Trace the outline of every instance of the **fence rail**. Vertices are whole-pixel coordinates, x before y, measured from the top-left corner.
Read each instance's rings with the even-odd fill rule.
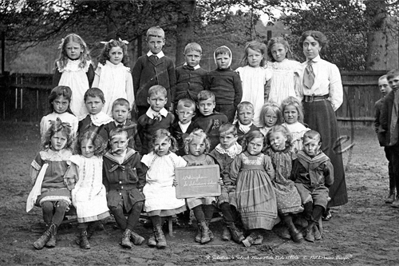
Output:
[[[4,120],[25,121],[36,122],[40,121],[41,117],[49,111],[49,104],[47,99],[52,86],[52,74],[29,74],[15,73],[10,75],[0,75],[0,92],[2,108],[1,107],[2,114],[1,118]],[[374,120],[374,104],[380,97],[380,93],[378,89],[378,78],[388,71],[358,71],[348,72],[346,71],[341,73],[344,92],[344,98],[342,106],[337,111],[337,119],[342,124],[354,123],[368,125]]]

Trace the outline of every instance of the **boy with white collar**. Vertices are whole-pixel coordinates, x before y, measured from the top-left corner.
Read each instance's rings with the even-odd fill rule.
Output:
[[[165,106],[168,100],[167,95],[167,90],[163,86],[159,85],[155,85],[148,90],[148,94],[147,101],[150,106],[146,112],[146,113],[139,117],[138,122],[137,130],[141,141],[141,154],[143,155],[148,153],[152,150],[150,146],[151,142],[152,134],[159,129],[167,129],[169,132],[174,120],[174,115],[166,110]]]
[[[135,103],[138,113],[137,118],[144,114],[145,114],[149,106],[146,100],[149,97],[148,92],[149,88],[155,85],[161,85],[167,90],[167,101],[165,106],[168,110],[173,102],[173,101],[171,89],[174,85],[176,81],[175,71],[175,67],[172,59],[164,55],[162,49],[165,44],[165,34],[162,28],[156,26],[148,29],[146,36],[146,40],[149,50],[147,54],[140,56],[134,66],[132,71],[134,91]]]

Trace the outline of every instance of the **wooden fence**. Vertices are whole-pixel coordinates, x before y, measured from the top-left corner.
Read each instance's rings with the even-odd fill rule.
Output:
[[[51,89],[52,78],[52,74],[17,74],[0,76],[0,88],[2,120],[21,121],[38,122],[49,110],[48,96]],[[374,119],[374,104],[381,96],[377,85],[378,78],[387,71],[364,71],[360,72],[341,72],[344,89],[344,98],[342,106],[338,109],[337,114],[338,120],[341,124],[346,125],[350,124],[354,125],[370,125]]]

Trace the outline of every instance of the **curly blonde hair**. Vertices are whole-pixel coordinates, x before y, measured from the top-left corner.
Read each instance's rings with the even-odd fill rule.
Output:
[[[201,129],[195,129],[194,131],[187,136],[184,140],[184,149],[186,154],[189,154],[189,146],[194,139],[198,139],[205,144],[205,153],[208,153],[210,149],[210,142],[208,137],[206,133]]]

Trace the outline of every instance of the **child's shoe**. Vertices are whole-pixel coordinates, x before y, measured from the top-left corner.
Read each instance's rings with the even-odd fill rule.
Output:
[[[250,235],[249,235],[241,242],[243,243],[245,247],[250,247],[253,243],[254,245],[255,240],[257,237],[257,235],[253,232],[251,232]]]
[[[197,225],[198,229],[197,227],[197,233],[195,237],[195,242],[200,243],[201,243],[202,232],[201,231],[201,226],[199,222]]]
[[[204,221],[200,223],[201,231],[201,244],[204,244],[209,242],[213,239],[210,237],[212,232],[210,230],[206,222]]]
[[[207,219],[206,224],[209,230],[209,236],[212,241],[214,238],[213,232],[210,230],[210,220],[208,220]]]
[[[148,246],[151,247],[156,247],[157,243],[155,237],[155,233],[149,237],[148,242]]]
[[[254,240],[253,245],[261,245],[263,242],[263,235],[259,234]]]
[[[314,231],[313,230],[314,224],[312,224],[306,228],[305,233],[306,233],[305,238],[306,241],[313,242],[315,241]]]
[[[91,247],[87,237],[87,232],[86,230],[82,230],[80,233],[80,248],[85,249],[90,249]]]
[[[321,241],[322,237],[321,233],[317,224],[315,224],[315,226],[313,228],[314,236],[315,240],[319,241],[320,239]]]
[[[226,241],[230,241],[232,236],[231,235],[230,230],[225,226],[223,226],[222,239],[222,240]]]
[[[42,249],[49,240],[51,236],[51,233],[50,228],[57,225],[53,224],[51,224],[47,229],[33,244],[34,248],[39,250]]]
[[[227,227],[229,230],[231,236],[233,240],[237,243],[241,243],[245,238],[243,235],[243,233],[236,227],[234,223],[230,223],[232,224],[228,224]]]
[[[396,196],[395,192],[391,191],[388,196],[385,200],[385,203],[391,204],[392,203],[395,201]]]
[[[162,249],[166,247],[167,245],[166,239],[164,234],[160,225],[157,225],[155,229],[155,234],[156,246],[158,249]]]
[[[394,201],[392,202],[391,207],[398,208],[399,208],[399,197],[396,197]]]
[[[130,233],[131,242],[132,241],[134,245],[141,245],[145,240],[145,238],[132,231]]]
[[[130,229],[126,229],[123,234],[122,236],[121,243],[122,247],[127,248],[132,248],[133,246],[132,242],[130,241],[131,231]]]
[[[280,234],[279,232],[280,237],[284,239],[289,240],[291,239],[291,236],[287,227],[285,226],[284,225],[281,229]]]
[[[57,226],[54,224],[52,224],[54,225],[49,228],[50,232],[51,236],[50,234],[50,239],[48,241],[45,245],[46,247],[51,248],[55,247],[56,245]]]

